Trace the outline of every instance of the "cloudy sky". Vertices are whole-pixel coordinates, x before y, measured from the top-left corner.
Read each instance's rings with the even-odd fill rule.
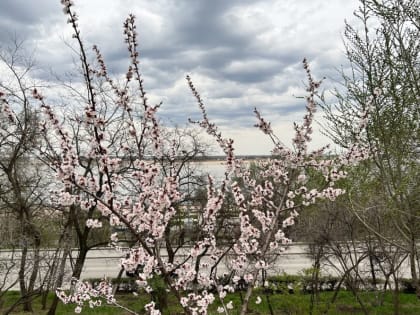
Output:
[[[350,22],[354,20],[353,13],[359,3],[355,0],[141,0],[76,0],[74,8],[80,18],[79,24],[87,47],[97,44],[104,55],[109,70],[116,76],[125,72],[128,62],[126,50],[122,35],[122,23],[130,12],[136,15],[140,41],[141,59],[146,88],[154,102],[164,101],[160,115],[165,123],[182,125],[186,123],[188,118],[199,118],[199,111],[187,87],[185,76],[189,73],[206,102],[210,118],[218,124],[225,135],[235,139],[237,154],[268,154],[271,148],[270,143],[259,131],[252,127],[255,121],[252,111],[255,106],[271,121],[279,137],[287,144],[291,138],[293,121],[299,121],[304,112],[304,101],[296,97],[304,95],[305,74],[300,63],[305,56],[309,60],[315,77],[327,77],[324,88],[331,88],[339,78],[337,70],[346,63],[342,40],[345,19]],[[54,81],[50,69],[60,76],[72,70],[75,57],[68,45],[72,45],[71,32],[59,0],[0,0],[0,44],[4,49],[15,35],[25,41],[25,50],[34,52],[38,70],[33,75],[42,80]],[[321,136],[314,138],[317,146],[328,141]]]

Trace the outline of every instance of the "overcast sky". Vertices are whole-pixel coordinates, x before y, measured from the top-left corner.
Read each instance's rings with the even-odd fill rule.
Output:
[[[304,110],[304,100],[295,97],[304,95],[305,74],[300,63],[305,56],[309,60],[314,75],[319,78],[326,77],[325,88],[331,88],[339,77],[337,70],[346,63],[342,39],[345,19],[351,22],[358,4],[355,0],[151,0],[76,0],[74,9],[79,14],[82,36],[89,48],[94,44],[99,46],[112,73],[117,76],[125,72],[128,63],[126,46],[123,41],[122,24],[129,13],[136,14],[140,43],[141,59],[146,88],[154,102],[164,101],[160,115],[165,123],[185,124],[188,118],[199,118],[199,111],[187,87],[185,76],[190,74],[207,105],[209,117],[219,125],[226,136],[234,137],[238,154],[269,154],[271,147],[269,141],[257,130],[252,127],[255,121],[252,111],[255,106],[271,121],[279,137],[287,143],[292,134],[292,122],[300,120]],[[72,61],[75,57],[66,43],[72,43],[70,26],[66,24],[67,17],[63,15],[60,0],[0,0],[0,45],[5,46],[15,34],[26,41],[25,46],[28,51],[33,51],[39,70],[35,73],[38,79],[53,80],[49,70],[61,75],[73,69]],[[315,144],[325,143],[326,139],[322,137],[315,137]]]

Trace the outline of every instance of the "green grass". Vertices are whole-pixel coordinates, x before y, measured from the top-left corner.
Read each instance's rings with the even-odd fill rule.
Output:
[[[336,303],[330,306],[327,313],[328,304],[332,297],[333,292],[324,292],[320,294],[320,298],[313,311],[314,315],[326,314],[330,315],[363,314],[360,306],[354,296],[349,291],[341,291],[338,296]],[[310,294],[273,294],[268,296],[275,315],[301,315],[309,314]],[[384,303],[380,306],[377,305],[377,296],[382,293],[368,292],[359,293],[370,315],[389,315],[394,314],[392,293],[388,292],[384,293]],[[138,297],[131,294],[117,295],[118,302],[123,305],[138,312],[140,314],[145,314],[143,306],[149,302],[150,297],[146,294],[140,294]],[[400,315],[415,315],[420,314],[420,302],[414,294],[406,294],[400,293]],[[251,299],[249,314],[256,315],[261,315],[270,314],[267,301],[267,296],[260,292],[256,292]],[[87,306],[83,308],[82,314],[124,315],[128,315],[129,313],[115,306],[106,305],[92,309]],[[177,304],[173,296],[168,296],[170,307],[163,313],[166,315],[174,315],[183,314],[182,310]],[[241,304],[241,298],[240,293],[229,294],[225,299],[226,302],[232,300],[235,309],[229,313],[233,315],[239,314],[238,308]],[[19,297],[18,292],[9,292],[4,299],[3,308],[0,308],[0,313],[3,313],[8,306]],[[75,305],[65,305],[60,302],[57,311],[57,315],[74,314]],[[47,311],[41,310],[40,299],[34,300],[34,314],[44,315]],[[209,310],[209,315],[219,314],[216,311],[218,303],[214,303]],[[257,294],[262,298],[262,303],[257,305],[255,301]],[[19,310],[11,314],[17,315],[25,314]],[[49,304],[52,298],[52,294],[49,298]]]

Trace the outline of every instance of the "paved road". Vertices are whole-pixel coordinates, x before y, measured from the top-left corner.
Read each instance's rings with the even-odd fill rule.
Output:
[[[83,279],[93,278],[116,277],[120,269],[118,265],[124,254],[113,249],[102,248],[104,249],[96,249],[89,252],[81,277]],[[307,246],[299,244],[293,244],[278,258],[273,269],[268,270],[270,274],[278,274],[284,272],[290,274],[299,274],[303,270],[311,267],[312,263],[306,254]],[[1,268],[1,263],[10,260],[11,251],[0,251],[0,268]],[[218,266],[218,273],[221,274],[231,270],[223,263]],[[406,263],[402,268],[403,272],[399,276],[409,277],[409,269]],[[336,274],[336,270],[332,266],[324,268],[324,273]],[[17,269],[9,276],[8,283],[17,278]],[[362,265],[361,270],[365,269],[366,275],[369,277],[367,261]],[[43,255],[45,258],[52,253],[44,250]],[[0,287],[4,272],[0,269],[0,285]],[[67,270],[67,274],[70,275],[70,262],[68,262]],[[15,253],[15,258],[18,258],[19,253]],[[15,285],[13,289],[19,289]],[[77,256],[75,251],[73,256]],[[165,256],[164,251],[161,256]],[[337,262],[334,263],[338,266]]]

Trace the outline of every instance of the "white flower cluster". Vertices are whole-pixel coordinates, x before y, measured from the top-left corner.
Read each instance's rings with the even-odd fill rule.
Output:
[[[68,295],[61,289],[57,289],[56,293],[59,299],[65,304],[71,303],[76,305],[75,309],[75,313],[81,313],[82,309],[85,305],[86,302],[90,308],[98,307],[102,305],[102,300],[104,300],[109,304],[115,304],[115,299],[112,293],[112,286],[108,282],[104,280],[99,283],[95,288],[88,282],[83,282],[76,279],[72,279],[72,294]]]

